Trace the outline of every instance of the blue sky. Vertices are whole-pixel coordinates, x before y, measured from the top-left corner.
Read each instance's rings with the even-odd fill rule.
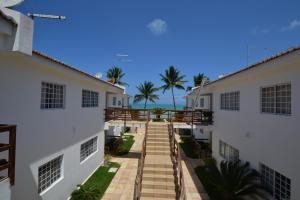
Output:
[[[115,65],[121,67],[126,73],[125,81],[129,83],[128,93],[132,95],[137,94],[136,86],[145,80],[155,82],[157,86],[161,86],[159,74],[172,64],[186,75],[187,85],[192,85],[192,76],[199,72],[204,73],[212,79],[216,79],[218,75],[232,72],[247,65],[247,45],[249,50],[248,57],[248,63],[250,64],[281,51],[300,44],[300,0],[285,1],[281,0],[227,0],[138,0],[45,0],[41,1],[33,0],[26,0],[17,9],[24,13],[32,12],[36,13],[64,15],[68,18],[65,22],[35,19],[34,48],[56,58],[73,65],[91,74],[99,72],[104,74],[110,67]],[[175,91],[177,102],[183,104],[185,91]],[[162,93],[160,103],[166,103],[171,102],[170,91],[163,95]]]

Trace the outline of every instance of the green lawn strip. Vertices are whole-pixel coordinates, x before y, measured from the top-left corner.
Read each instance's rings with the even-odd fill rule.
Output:
[[[116,173],[108,172],[111,167],[118,168],[121,166],[119,165],[121,164],[112,162],[110,165],[111,166],[103,166],[99,167],[95,173],[86,181],[83,185],[87,187],[97,188],[99,191],[99,199],[103,196],[105,192],[112,180]]]
[[[203,185],[205,189],[211,200],[218,200],[221,198],[218,195],[218,191],[214,187],[209,180],[210,180],[210,178],[207,174],[206,170],[204,166],[200,166],[195,168],[195,171],[199,179]]]
[[[133,135],[124,135],[122,136],[123,138],[124,143],[122,145],[120,151],[116,154],[119,156],[125,155],[128,154],[131,148],[134,143],[135,142],[134,137]]]
[[[184,152],[187,157],[195,159],[199,157],[198,156],[194,151],[192,148],[192,145],[190,143],[186,142],[181,142],[180,145]]]

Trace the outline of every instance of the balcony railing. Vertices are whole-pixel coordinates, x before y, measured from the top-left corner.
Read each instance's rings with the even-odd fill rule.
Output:
[[[173,125],[172,120],[169,126],[169,133],[171,140],[170,142],[171,144],[172,160],[174,164],[175,173],[176,177],[176,184],[177,188],[176,193],[177,191],[177,197],[176,199],[182,200],[186,200],[186,192],[183,174],[183,169],[181,163],[181,154],[179,145],[175,138],[174,128]]]
[[[105,111],[105,121],[115,120],[126,121],[147,121],[150,115],[150,120],[154,121],[158,121],[179,122],[190,124],[198,124],[209,125],[213,123],[213,112],[211,111],[199,110],[195,111],[189,110],[161,110],[159,111],[155,109],[140,109],[110,108],[106,108]]]
[[[9,158],[5,159],[0,158],[0,171],[7,170],[8,174],[7,177],[9,177],[11,186],[12,185],[14,185],[15,179],[15,164],[16,144],[16,126],[14,125],[1,125],[0,123],[0,134],[3,133],[8,133],[9,135],[8,143],[0,143],[0,152],[8,151],[8,157]]]

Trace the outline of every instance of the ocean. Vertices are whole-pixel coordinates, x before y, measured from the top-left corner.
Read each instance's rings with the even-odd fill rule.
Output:
[[[174,109],[173,104],[147,104],[147,109],[160,108],[172,110]],[[139,103],[137,104],[131,104],[132,108],[138,109],[142,109],[144,108],[144,104]],[[183,110],[185,106],[185,105],[178,104],[178,106],[176,103],[176,110]]]

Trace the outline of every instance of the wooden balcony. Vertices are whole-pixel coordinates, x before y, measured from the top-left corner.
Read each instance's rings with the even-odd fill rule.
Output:
[[[155,109],[145,109],[111,108],[106,108],[105,111],[105,121],[117,120],[122,121],[154,121],[177,122],[191,124],[212,125],[213,121],[213,111],[196,110],[198,111],[186,110],[164,110],[158,111]]]
[[[7,151],[8,151],[8,158],[6,159],[0,158],[0,171],[7,170],[8,174],[7,177],[9,177],[11,186],[12,185],[14,185],[15,179],[15,164],[16,144],[16,126],[14,125],[1,125],[0,123],[0,134],[9,134],[9,138],[7,143],[2,143],[2,141],[0,141],[0,152]]]

